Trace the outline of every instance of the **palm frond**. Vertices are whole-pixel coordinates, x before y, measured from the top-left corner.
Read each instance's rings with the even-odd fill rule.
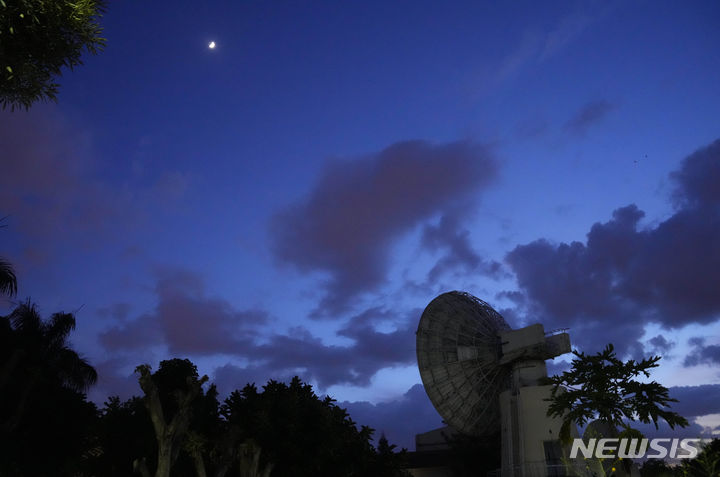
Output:
[[[61,313],[54,313],[51,317],[50,322],[45,325],[45,335],[48,342],[49,346],[53,347],[58,346],[64,346],[65,342],[71,331],[75,329],[76,323],[75,318],[72,314],[60,312]]]
[[[57,351],[54,364],[57,372],[64,385],[76,391],[81,392],[86,391],[89,387],[97,382],[98,376],[96,370],[90,365],[88,361],[79,355],[72,349],[65,347]]]
[[[10,263],[0,258],[0,293],[5,294],[12,297],[17,294],[17,279],[13,268]]]
[[[43,327],[41,318],[35,304],[31,303],[30,299],[28,299],[23,303],[19,304],[12,312],[10,316],[10,321],[14,329],[19,331],[33,333],[37,333],[41,332]]]

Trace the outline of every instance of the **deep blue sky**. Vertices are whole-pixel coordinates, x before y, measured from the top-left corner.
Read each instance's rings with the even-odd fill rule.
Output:
[[[132,371],[138,363],[188,356],[226,392],[251,382],[299,375],[348,405],[356,420],[384,430],[393,441],[411,447],[413,435],[440,423],[418,383],[413,336],[421,310],[436,294],[453,289],[467,290],[498,308],[513,327],[540,321],[548,328],[569,327],[574,345],[591,352],[612,341],[627,357],[660,352],[664,357],[657,378],[684,399],[680,410],[703,426],[720,424],[720,147],[720,5],[716,2],[347,2],[231,2],[113,2],[103,20],[107,49],[63,77],[58,103],[0,115],[0,215],[9,215],[0,234],[0,253],[18,268],[20,298],[31,297],[44,313],[78,310],[74,344],[100,371],[101,381],[90,395],[100,403],[109,393],[139,393]]]

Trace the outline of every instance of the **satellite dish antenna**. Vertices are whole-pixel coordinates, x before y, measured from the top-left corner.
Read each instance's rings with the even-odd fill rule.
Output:
[[[460,432],[469,435],[485,435],[498,429],[500,424],[499,393],[509,385],[507,371],[500,366],[501,348],[499,333],[511,329],[502,316],[481,300],[467,293],[459,292],[449,292],[439,296],[430,303],[422,314],[416,336],[418,365],[423,384],[432,403],[448,425]]]
[[[546,360],[571,351],[568,333],[546,334],[541,323],[513,331],[499,313],[483,301],[466,292],[453,291],[440,295],[430,302],[421,316],[416,336],[418,366],[423,384],[432,403],[447,424],[462,434],[474,436],[486,436],[502,431],[502,476],[548,475],[550,465],[559,464],[561,453],[557,439],[561,424],[559,419],[546,417],[547,402],[552,386],[541,384],[541,378],[547,377]]]

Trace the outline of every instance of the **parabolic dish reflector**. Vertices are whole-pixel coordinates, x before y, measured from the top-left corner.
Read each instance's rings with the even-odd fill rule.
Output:
[[[441,295],[432,300],[422,314],[416,335],[416,346],[419,371],[426,391],[432,403],[447,424],[464,434],[471,435],[487,435],[500,430],[499,393],[508,387],[509,373],[499,363],[501,348],[499,333],[511,329],[501,315],[486,303],[468,293],[453,291]]]

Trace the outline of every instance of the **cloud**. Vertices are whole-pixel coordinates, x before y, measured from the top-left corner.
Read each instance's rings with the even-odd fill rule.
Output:
[[[531,62],[538,59],[538,55],[544,38],[534,32],[527,31],[523,33],[520,41],[514,49],[506,56],[501,61],[496,70],[495,75],[496,82],[502,82],[513,76]]]
[[[138,376],[134,374],[134,368],[146,359],[134,356],[132,363],[128,357],[112,357],[93,365],[98,373],[98,382],[89,390],[89,398],[96,403],[102,403],[106,401],[109,396],[119,396],[123,399],[127,399],[134,395],[141,395],[142,393],[138,381]]]
[[[670,351],[677,343],[667,340],[663,335],[658,335],[647,341],[651,348],[650,348],[653,353],[659,353],[663,355],[667,355]]]
[[[461,271],[467,273],[475,273],[493,277],[499,277],[503,266],[498,262],[485,260],[473,249],[468,231],[461,228],[461,221],[457,214],[450,213],[444,215],[437,225],[428,224],[424,227],[421,239],[421,244],[425,249],[433,252],[444,251],[444,255],[440,258],[429,272],[427,278],[428,283],[437,283],[438,278],[442,275],[454,271]]]
[[[202,279],[196,274],[182,269],[162,269],[157,271],[155,290],[158,300],[157,306],[153,312],[144,314],[132,320],[125,319],[100,335],[99,340],[108,350],[127,350],[138,349],[165,344],[172,355],[190,354],[196,356],[220,354],[234,354],[247,345],[256,333],[255,327],[266,322],[268,317],[265,312],[258,310],[236,310],[225,300],[206,296]]]
[[[672,329],[692,323],[707,324],[720,318],[720,298],[716,284],[720,282],[720,201],[702,177],[704,173],[711,177],[716,177],[720,158],[720,143],[716,142],[685,159],[677,172],[671,174],[677,186],[673,196],[680,206],[673,215],[653,228],[639,228],[639,222],[644,215],[634,204],[614,210],[611,221],[593,224],[585,243],[578,242],[554,244],[542,239],[515,248],[505,257],[527,299],[516,307],[532,320],[545,323],[546,327],[569,326],[575,343],[593,349],[612,341],[620,350],[643,349],[639,341],[646,323],[655,322]]]
[[[663,420],[659,420],[657,430],[653,424],[649,423],[645,424],[640,422],[630,423],[633,428],[639,430],[647,439],[658,438],[710,438],[717,437],[712,434],[715,429],[706,427],[696,422],[691,421],[687,427],[681,428],[676,426],[675,429],[671,429],[669,425]]]
[[[340,407],[347,409],[352,419],[358,423],[367,425],[376,430],[375,437],[376,441],[384,433],[391,444],[396,444],[400,448],[415,449],[415,435],[429,431],[443,426],[442,420],[432,405],[422,385],[418,383],[412,387],[399,399],[375,404],[364,401],[349,402],[345,401],[337,403]]]
[[[99,317],[104,318],[110,318],[116,321],[123,321],[127,318],[129,314],[131,309],[131,305],[127,303],[117,303],[104,307],[98,308],[96,312]]]
[[[415,361],[414,334],[419,309],[404,316],[381,308],[371,308],[353,316],[336,334],[351,341],[349,345],[327,344],[300,326],[281,332],[267,334],[265,326],[270,319],[263,310],[237,310],[224,300],[206,296],[201,278],[188,270],[163,270],[158,276],[155,290],[158,300],[155,309],[132,320],[124,319],[100,335],[99,339],[107,350],[118,353],[133,352],[155,346],[166,346],[171,355],[202,357],[222,355],[246,363],[243,367],[232,362],[220,368],[216,377],[226,388],[231,381],[266,381],[270,379],[283,379],[298,375],[307,380],[313,380],[323,388],[336,384],[368,385],[375,374],[382,368],[411,363]],[[380,324],[384,331],[377,331]]]
[[[376,442],[382,434],[386,435],[390,443],[411,450],[415,448],[415,435],[443,426],[442,420],[432,405],[422,385],[416,384],[400,397],[390,401],[375,403],[364,401],[341,401],[336,403],[339,407],[347,409],[350,416],[358,425],[367,425],[375,430],[374,437]],[[243,368],[228,364],[215,369],[213,379],[221,395],[226,395],[235,390],[240,389],[249,383],[254,383],[258,386],[264,385],[269,379],[264,370],[253,368]],[[289,382],[293,374],[271,376],[274,380]]]
[[[43,107],[32,111],[0,112],[0,144],[4,145],[0,159],[0,200],[5,214],[12,215],[22,231],[41,236],[47,234],[55,235],[65,229],[96,227],[108,216],[116,216],[119,212],[104,194],[102,186],[91,177],[92,161],[88,136],[72,127],[52,108]]]
[[[548,33],[545,37],[539,57],[540,62],[547,60],[555,55],[573,41],[584,32],[593,21],[593,16],[580,12],[564,16],[555,28]]]
[[[569,132],[575,134],[582,134],[586,132],[589,127],[599,122],[610,112],[616,107],[606,100],[599,100],[587,103],[578,110],[573,117],[569,119],[565,125],[565,129]]]
[[[690,339],[690,344],[694,346],[692,350],[686,356],[684,360],[683,365],[687,367],[701,365],[699,364],[716,365],[720,365],[720,345],[705,345],[705,338],[698,338]]]
[[[671,405],[672,410],[689,419],[710,414],[715,414],[720,413],[720,384],[706,384],[695,386],[678,386],[669,388],[669,396],[680,401]]]
[[[497,166],[485,146],[464,142],[436,145],[421,141],[397,143],[369,157],[329,164],[308,196],[275,216],[271,224],[272,250],[275,257],[281,262],[293,265],[305,272],[319,271],[329,274],[325,295],[315,316],[332,316],[346,310],[352,298],[363,292],[372,291],[384,282],[391,260],[389,253],[393,241],[410,231],[419,224],[469,198],[489,185],[496,176]]]
[[[275,377],[286,378],[297,374],[305,380],[313,380],[323,389],[335,384],[369,385],[373,376],[382,368],[412,363],[415,359],[415,331],[417,310],[399,321],[396,315],[386,310],[372,308],[352,317],[348,324],[339,331],[338,335],[350,338],[353,343],[347,346],[326,344],[301,327],[294,328],[287,334],[275,334],[266,338],[262,344],[246,346],[238,354],[250,362],[246,367],[238,367],[233,371],[237,375],[266,376],[266,380]],[[396,327],[391,332],[378,332],[374,324],[384,322]],[[229,376],[230,367],[223,371]]]
[[[671,174],[671,178],[676,185],[673,197],[679,206],[691,207],[702,207],[706,205],[717,206],[720,202],[720,155],[720,139],[700,149],[684,159],[681,168]]]
[[[23,247],[21,259],[13,258],[14,263],[21,271],[24,266],[36,264],[44,265],[69,247],[106,245],[112,240],[121,240],[127,237],[127,231],[137,228],[154,208],[172,205],[187,191],[190,177],[178,171],[158,171],[157,176],[149,177],[140,182],[124,177],[122,169],[114,170],[112,178],[103,172],[107,167],[104,157],[95,150],[92,135],[59,113],[57,109],[46,105],[39,105],[28,111],[0,112],[0,143],[3,149],[0,155],[0,192],[1,216],[10,215],[9,220]]]
[[[561,17],[553,27],[543,32],[535,30],[526,30],[519,36],[519,40],[507,55],[503,57],[495,69],[493,79],[495,83],[502,83],[529,66],[542,64],[557,55],[574,42],[599,18],[606,13],[602,11],[586,12],[579,11]]]

